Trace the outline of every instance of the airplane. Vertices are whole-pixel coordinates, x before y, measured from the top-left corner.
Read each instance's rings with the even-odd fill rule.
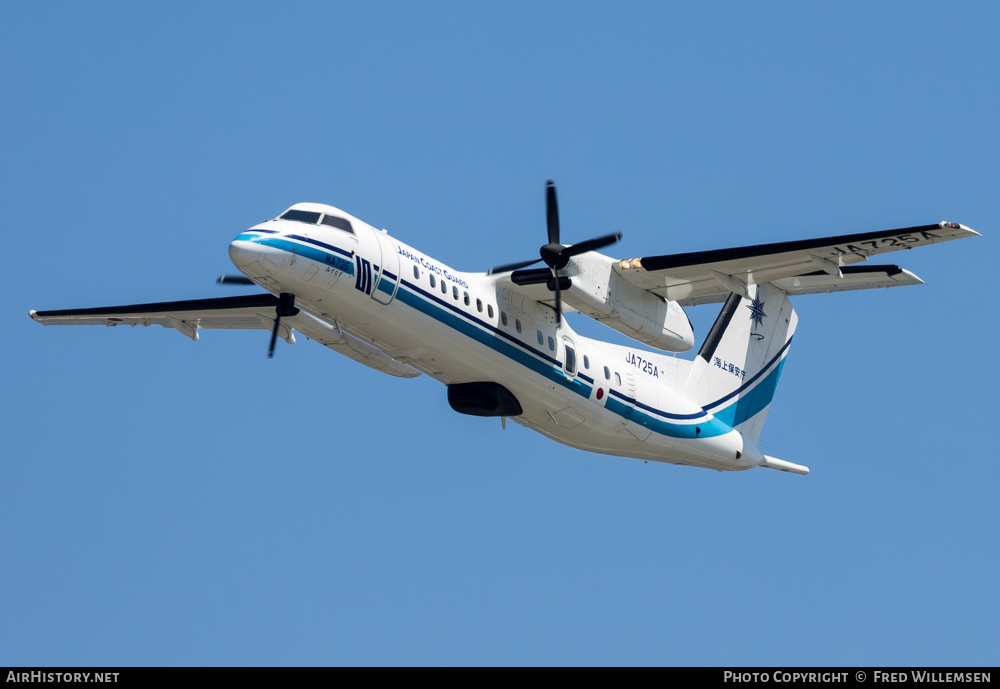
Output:
[[[921,284],[919,277],[894,265],[869,265],[872,256],[980,234],[951,222],[822,238],[677,254],[618,259],[597,252],[622,238],[616,233],[573,244],[562,244],[555,185],[550,179],[545,191],[547,238],[537,257],[479,272],[459,271],[337,208],[320,203],[296,203],[275,218],[250,227],[230,242],[229,256],[242,275],[219,278],[219,283],[259,285],[266,292],[252,295],[68,310],[30,311],[31,318],[42,324],[161,325],[196,340],[204,329],[259,329],[271,331],[268,355],[273,356],[277,337],[294,344],[294,331],[375,370],[406,379],[425,374],[447,385],[448,404],[461,414],[508,419],[565,445],[597,453],[729,472],[761,467],[805,475],[808,467],[761,453],[757,445],[798,321],[789,296]],[[562,315],[579,311],[647,347],[619,345],[578,335]],[[694,330],[683,307],[722,302],[723,307],[692,361],[669,354],[693,349]]]

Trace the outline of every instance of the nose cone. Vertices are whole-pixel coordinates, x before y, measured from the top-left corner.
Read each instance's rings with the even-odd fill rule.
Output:
[[[252,242],[241,238],[237,238],[229,245],[229,256],[234,265],[238,268],[245,274],[250,275],[255,272],[252,268],[257,262],[260,256],[260,246]]]

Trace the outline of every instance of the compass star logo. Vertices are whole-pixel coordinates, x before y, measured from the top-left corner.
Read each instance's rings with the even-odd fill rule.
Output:
[[[763,303],[756,294],[750,305],[746,306],[751,312],[751,316],[750,317],[755,326],[761,327],[766,314],[763,309]]]

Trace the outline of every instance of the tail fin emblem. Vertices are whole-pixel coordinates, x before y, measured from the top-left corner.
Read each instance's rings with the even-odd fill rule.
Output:
[[[746,306],[751,312],[750,317],[754,326],[754,330],[759,327],[762,327],[764,318],[768,315],[763,311],[763,303],[759,298],[759,296],[755,295],[751,304]],[[765,336],[756,332],[752,332],[751,335],[757,339],[761,339]]]

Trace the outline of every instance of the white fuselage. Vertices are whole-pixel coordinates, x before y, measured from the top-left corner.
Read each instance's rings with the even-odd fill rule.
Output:
[[[513,420],[562,443],[592,452],[725,470],[755,468],[763,457],[754,445],[680,393],[692,362],[642,350],[610,344],[577,335],[564,319],[557,325],[553,310],[521,294],[501,277],[455,270],[343,212],[323,206],[349,220],[354,232],[324,225],[280,219],[262,223],[239,235],[231,244],[230,255],[238,269],[272,294],[294,293],[296,307],[366,341],[403,366],[408,365],[447,385],[485,381],[499,383],[515,395],[524,412]]]

